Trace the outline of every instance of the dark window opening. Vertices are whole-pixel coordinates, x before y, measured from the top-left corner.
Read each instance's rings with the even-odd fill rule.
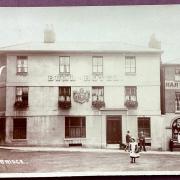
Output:
[[[65,137],[68,138],[85,138],[86,136],[86,122],[85,117],[66,117],[65,120]]]
[[[27,124],[27,119],[25,118],[16,118],[18,119],[14,119],[13,122],[13,139],[26,139]]]

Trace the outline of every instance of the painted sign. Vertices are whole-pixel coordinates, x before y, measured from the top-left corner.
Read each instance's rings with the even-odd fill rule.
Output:
[[[180,89],[180,82],[172,81],[165,81],[165,89]]]
[[[89,75],[77,76],[69,74],[63,74],[65,75],[58,74],[60,75],[49,75],[48,77],[48,81],[55,82],[53,81],[59,82],[57,81],[62,82],[70,82],[79,81],[88,82],[92,81],[96,82],[96,81],[100,82],[109,81],[122,81],[122,76],[112,75],[101,76],[97,75]]]
[[[89,101],[90,96],[90,92],[86,90],[86,91],[82,88],[78,91],[73,91],[73,98],[75,102],[81,103],[81,104]]]

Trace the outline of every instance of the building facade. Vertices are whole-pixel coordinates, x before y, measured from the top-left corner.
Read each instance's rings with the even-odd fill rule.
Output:
[[[162,65],[162,111],[164,115],[164,121],[163,125],[165,130],[164,131],[164,136],[163,134],[164,139],[165,149],[168,150],[169,148],[169,143],[171,138],[175,140],[178,140],[178,134],[180,131],[180,64],[168,64],[168,63]]]
[[[81,145],[84,147],[95,147],[100,148],[119,147],[119,143],[125,143],[126,130],[130,130],[132,136],[138,138],[139,131],[144,131],[146,138],[146,145],[154,149],[163,149],[162,139],[163,127],[163,119],[161,115],[160,86],[160,72],[161,50],[153,48],[142,48],[123,45],[116,43],[87,43],[66,43],[46,42],[40,43],[34,43],[11,46],[0,49],[0,65],[5,67],[2,72],[1,81],[0,105],[2,137],[2,142],[8,145],[23,145],[62,146]]]

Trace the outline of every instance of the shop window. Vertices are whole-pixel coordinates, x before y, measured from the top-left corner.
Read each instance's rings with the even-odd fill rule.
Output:
[[[17,74],[21,74],[26,75],[28,71],[28,57],[26,56],[17,56]]]
[[[172,139],[178,141],[178,135],[180,132],[180,118],[179,118],[175,120],[174,121],[172,125]]]
[[[175,95],[175,112],[180,112],[180,92],[176,92]]]
[[[92,59],[92,67],[93,75],[102,75],[103,73],[103,57],[101,56],[93,56]]]
[[[26,139],[27,124],[27,119],[25,118],[15,118],[17,119],[13,119],[13,139]]]
[[[68,56],[60,56],[59,59],[59,70],[60,74],[70,74],[70,57]]]
[[[67,86],[63,86],[59,87],[59,107],[65,109],[70,108],[71,106],[71,87]]]
[[[86,122],[85,117],[65,117],[65,137],[68,138],[85,138],[86,136]]]
[[[138,106],[137,99],[137,87],[135,86],[126,86],[125,89],[125,106],[130,108],[130,107],[134,108],[132,107],[137,107]]]
[[[146,138],[147,137],[151,137],[151,133],[150,118],[148,117],[139,117],[138,120],[138,136],[139,136],[141,131],[143,131],[143,132]]]
[[[175,71],[175,79],[176,81],[180,81],[180,68],[176,68]]]
[[[94,86],[96,87],[92,87],[92,106],[96,108],[100,108],[105,106],[104,97],[104,87],[98,86]]]
[[[28,87],[16,87],[16,97],[15,106],[21,108],[27,107],[28,105]]]
[[[136,60],[135,56],[125,56],[125,70],[126,74],[135,74],[136,72]]]

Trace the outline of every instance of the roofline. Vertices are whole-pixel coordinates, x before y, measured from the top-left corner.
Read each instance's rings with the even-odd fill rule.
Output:
[[[41,53],[47,53],[51,54],[54,53],[52,54],[63,53],[109,53],[107,54],[112,53],[135,53],[133,54],[140,53],[148,53],[153,54],[151,53],[157,54],[161,54],[164,52],[161,50],[150,51],[146,50],[136,50],[138,51],[134,50],[58,50],[60,51],[56,50],[0,50],[0,54],[4,54],[17,53],[36,53],[34,54]]]
[[[177,63],[162,63],[162,66],[180,66],[180,62],[179,64]]]

